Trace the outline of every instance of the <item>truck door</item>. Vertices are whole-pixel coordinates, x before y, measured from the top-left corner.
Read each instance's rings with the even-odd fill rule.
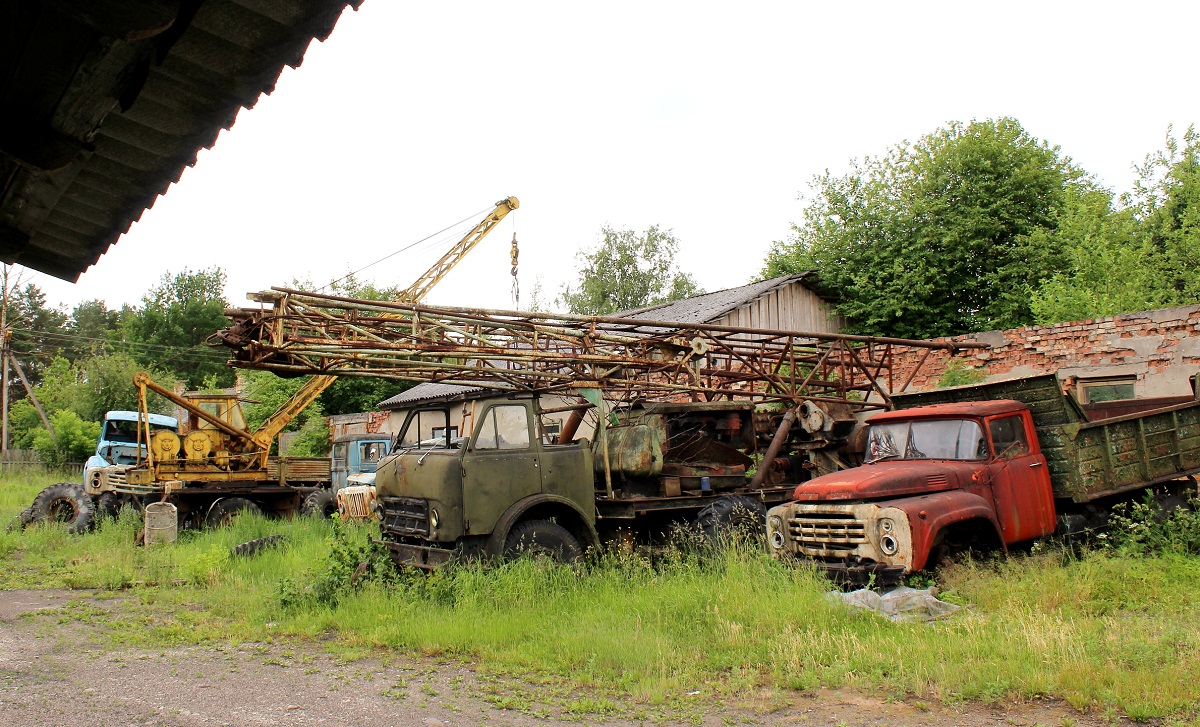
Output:
[[[994,418],[988,421],[988,429],[994,456],[990,469],[992,480],[992,490],[997,514],[1006,544],[1022,542],[1053,532],[1055,515],[1051,485],[1044,456],[1030,446],[1032,428],[1027,414],[1021,413]]]
[[[479,419],[463,457],[463,506],[467,534],[488,534],[502,514],[514,503],[527,496],[541,492],[538,443],[531,433],[532,418],[525,403],[504,403],[490,406]]]

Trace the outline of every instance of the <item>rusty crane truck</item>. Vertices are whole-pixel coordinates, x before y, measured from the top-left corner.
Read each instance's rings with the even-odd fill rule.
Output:
[[[217,336],[234,351],[231,365],[295,374],[368,376],[482,386],[496,392],[491,400],[465,403],[464,437],[454,437],[447,403],[414,409],[375,474],[384,541],[398,563],[432,568],[459,557],[499,555],[532,548],[565,560],[604,540],[654,538],[676,522],[695,522],[709,533],[744,520],[761,530],[766,507],[785,501],[800,481],[855,463],[847,446],[857,425],[856,413],[888,407],[890,394],[905,384],[892,379],[891,353],[894,346],[953,349],[955,344],[599,317],[584,317],[371,302],[278,288],[255,296],[261,307],[229,312],[233,324]],[[549,437],[542,428],[542,393],[575,394],[580,401],[560,435]],[[586,410],[595,420],[595,442],[572,438]]]

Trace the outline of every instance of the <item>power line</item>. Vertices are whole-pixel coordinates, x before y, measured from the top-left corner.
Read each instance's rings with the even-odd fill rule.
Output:
[[[478,217],[490,208],[483,209],[425,237],[395,251],[386,256],[375,261],[338,279],[332,281],[318,290],[319,292],[331,287],[370,268],[435,237]]]

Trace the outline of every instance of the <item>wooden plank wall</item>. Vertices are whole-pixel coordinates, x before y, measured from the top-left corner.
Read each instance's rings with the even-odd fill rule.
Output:
[[[830,333],[840,332],[845,326],[845,319],[833,311],[832,306],[798,282],[793,282],[768,292],[750,303],[739,308],[712,322],[716,325],[722,325]]]

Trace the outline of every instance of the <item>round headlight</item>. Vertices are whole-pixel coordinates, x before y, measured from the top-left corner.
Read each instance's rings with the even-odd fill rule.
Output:
[[[784,537],[782,532],[778,530],[774,530],[771,534],[770,539],[771,546],[775,549],[782,549],[784,546]]]
[[[885,535],[880,538],[879,545],[881,551],[887,555],[894,555],[898,550],[898,543],[894,537],[890,535]]]
[[[429,522],[432,529],[438,528],[439,524],[439,515],[436,509],[432,509],[430,512]]]
[[[884,518],[879,521],[879,528],[882,533],[890,533],[894,528],[894,523],[892,519],[888,518]]]

